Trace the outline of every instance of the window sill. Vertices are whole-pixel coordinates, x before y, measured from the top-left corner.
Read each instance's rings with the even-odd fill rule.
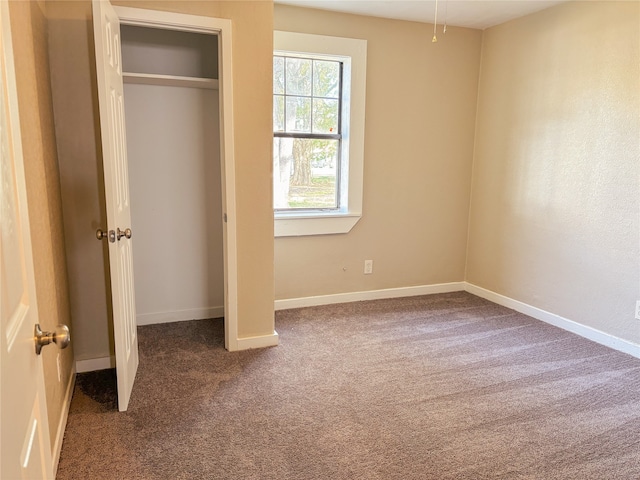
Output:
[[[274,225],[275,237],[300,236],[338,234],[348,233],[362,217],[359,213],[344,214],[332,212],[327,213],[278,213],[274,219]]]

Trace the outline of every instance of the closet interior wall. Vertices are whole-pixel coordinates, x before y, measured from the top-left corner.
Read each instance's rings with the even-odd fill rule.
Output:
[[[134,269],[137,319],[139,325],[196,319],[223,317],[224,313],[224,290],[221,173],[220,159],[217,36],[211,35],[127,25],[122,25],[122,50],[132,224]]]

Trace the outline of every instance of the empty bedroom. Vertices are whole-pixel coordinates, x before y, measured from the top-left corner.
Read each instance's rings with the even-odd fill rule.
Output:
[[[158,479],[640,479],[640,1],[332,1],[328,0],[226,1],[48,0],[10,3],[2,11],[6,129],[14,128],[24,153],[24,188],[16,168],[17,199],[25,197],[38,319],[45,333],[36,356],[29,336],[29,358],[34,358],[38,428],[20,424],[11,406],[29,402],[9,388],[13,342],[2,342],[2,478],[28,471],[27,478]],[[65,347],[59,324],[68,325],[71,342]],[[3,310],[3,328],[14,336],[9,315]]]

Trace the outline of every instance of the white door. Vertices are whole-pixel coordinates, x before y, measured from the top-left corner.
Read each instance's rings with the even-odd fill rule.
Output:
[[[117,380],[119,411],[125,411],[128,406],[138,365],[138,351],[133,274],[130,204],[124,108],[123,85],[120,46],[120,28],[118,16],[108,1],[93,0],[94,35],[102,144],[107,220],[109,254]]]
[[[38,322],[38,316],[24,173],[17,103],[8,3],[3,1],[0,5],[0,198],[0,362],[1,368],[0,401],[1,421],[0,450],[0,479],[28,479],[53,478],[51,450],[46,405],[42,360],[35,352],[34,327]]]

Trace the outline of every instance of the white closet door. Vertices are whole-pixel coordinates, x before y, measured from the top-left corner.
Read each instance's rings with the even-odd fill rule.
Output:
[[[131,233],[130,207],[125,122],[119,19],[112,6],[106,1],[93,0],[93,15],[100,118],[102,141],[106,204],[110,270],[118,397],[118,407],[121,412],[127,410],[138,366],[138,349],[133,270],[132,240],[126,232]]]

